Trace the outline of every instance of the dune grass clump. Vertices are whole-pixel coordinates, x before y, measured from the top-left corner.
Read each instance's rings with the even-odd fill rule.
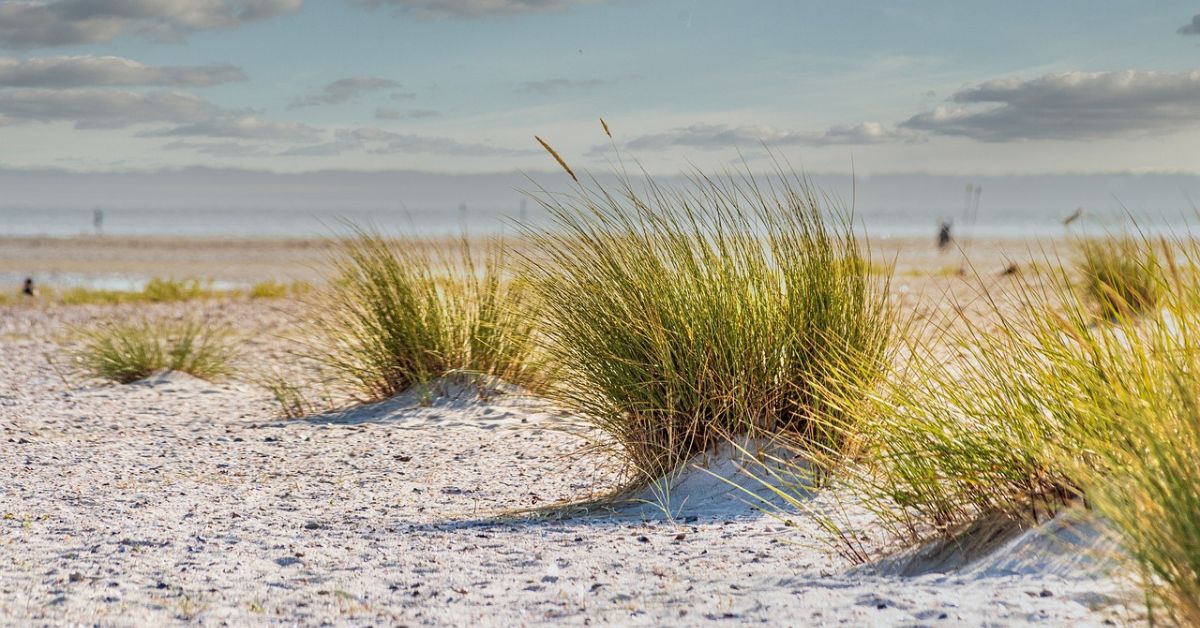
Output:
[[[1200,368],[1200,250],[1193,241],[1182,246],[1184,261],[1169,263],[1171,280],[1163,288],[1163,310],[1122,336],[1125,379],[1112,388],[1106,409],[1119,418],[1111,435],[1091,435],[1084,444],[1098,462],[1078,469],[1088,501],[1115,529],[1122,545],[1137,563],[1151,611],[1174,625],[1200,625]]]
[[[1121,545],[1139,565],[1148,600],[1164,610],[1173,622],[1190,625],[1200,621],[1200,514],[1200,330],[1200,256],[1194,241],[1179,241],[1163,248],[1169,261],[1162,275],[1158,307],[1139,316],[1110,318],[1095,309],[1090,288],[1074,283],[1069,269],[1018,280],[1015,311],[992,304],[991,323],[967,321],[952,339],[950,355],[925,346],[913,352],[913,360],[897,373],[868,424],[870,463],[860,486],[892,530],[915,541],[933,534],[952,534],[982,517],[1003,516],[1030,523],[1045,519],[1071,503],[1093,508],[1111,525]]]
[[[135,322],[114,321],[78,331],[82,344],[74,353],[75,363],[85,374],[122,383],[131,383],[161,370],[171,370],[183,372],[206,379],[227,375],[232,371],[231,362],[235,355],[228,328],[204,319],[189,319],[173,321],[143,319]]]
[[[544,193],[536,197],[553,218],[553,228],[528,234],[533,244],[522,268],[537,293],[546,359],[561,368],[556,392],[561,402],[609,436],[636,480],[651,480],[732,436],[784,436],[803,445],[814,457],[837,456],[848,447],[846,423],[857,414],[853,406],[881,374],[892,344],[893,312],[887,298],[887,277],[873,276],[869,260],[853,233],[850,212],[835,199],[819,194],[805,179],[783,174],[759,181],[748,175],[713,178],[695,175],[684,187],[664,188],[651,181],[639,189],[627,180],[615,188],[581,184],[569,197]]]
[[[1124,237],[1080,240],[1077,244],[1077,270],[1084,284],[1087,294],[1095,303],[1103,316],[1110,319],[1138,315],[1150,310],[1158,303],[1162,286],[1162,269],[1153,243],[1144,238]]]
[[[1087,443],[1112,437],[1125,409],[1113,407],[1145,393],[1146,379],[1134,375],[1132,318],[1119,318],[1115,324],[1101,324],[1086,291],[1073,283],[1069,270],[1059,269],[1018,277],[1012,287],[1013,305],[1004,308],[996,295],[983,293],[985,320],[957,317],[939,334],[914,342],[902,367],[892,372],[887,389],[865,423],[872,467],[866,475],[866,491],[884,519],[898,527],[893,531],[916,540],[933,533],[952,533],[982,516],[1010,516],[1035,523],[1083,494],[1077,470],[1091,466]],[[1117,387],[1125,387],[1125,396],[1116,394]]]
[[[526,312],[527,296],[520,283],[512,280],[505,272],[506,251],[501,241],[489,241],[482,254],[464,238],[452,245],[414,239],[390,240],[367,231],[358,230],[340,242],[333,262],[334,274],[323,291],[316,295],[310,329],[312,338],[310,355],[336,378],[346,391],[363,401],[379,400],[452,372],[493,375],[514,383],[527,383],[534,374],[531,362],[533,325]]]

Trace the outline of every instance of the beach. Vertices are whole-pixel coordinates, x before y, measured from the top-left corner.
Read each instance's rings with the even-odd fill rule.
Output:
[[[1096,547],[1061,546],[1055,530],[1016,531],[996,548],[958,564],[898,569],[879,562],[857,565],[837,551],[816,521],[790,509],[770,512],[727,486],[714,501],[706,476],[680,478],[675,490],[626,504],[592,504],[619,480],[615,461],[589,449],[590,429],[550,403],[508,385],[484,395],[450,382],[433,391],[354,411],[285,420],[254,375],[290,364],[287,331],[303,310],[291,299],[260,300],[240,298],[110,306],[19,303],[4,307],[0,342],[0,450],[9,476],[0,490],[0,615],[10,624],[164,625],[172,623],[406,625],[692,625],[696,624],[1001,625],[1042,622],[1054,625],[1090,625],[1137,620],[1137,591],[1079,556]],[[290,277],[297,268],[319,268],[323,245],[309,241],[5,240],[0,271],[36,273],[59,271],[202,277],[249,281]],[[72,327],[148,312],[167,315],[185,310],[232,323],[240,339],[236,374],[212,383],[175,372],[125,386],[78,378],[64,361]],[[954,255],[931,253],[931,243],[884,243],[874,253],[896,259],[895,293],[911,308],[923,307],[921,294],[970,293],[948,270]],[[828,489],[803,497],[814,510],[844,510],[868,531],[873,516],[847,494]],[[1011,243],[973,254],[973,266],[991,271],[1006,266]],[[880,529],[859,541],[881,555],[896,542]],[[588,508],[539,510],[547,505],[587,502]]]

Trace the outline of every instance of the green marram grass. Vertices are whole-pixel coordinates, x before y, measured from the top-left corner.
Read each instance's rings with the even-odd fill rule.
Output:
[[[1159,300],[1162,287],[1162,267],[1153,242],[1145,238],[1135,237],[1111,237],[1095,239],[1082,239],[1076,242],[1076,269],[1084,285],[1086,293],[1094,302],[1103,316],[1110,318],[1127,317],[1141,314],[1155,307]]]
[[[1083,443],[1096,459],[1093,464],[1074,467],[1090,504],[1112,524],[1123,546],[1137,563],[1154,620],[1176,625],[1200,625],[1200,406],[1200,247],[1192,239],[1164,248],[1168,279],[1163,282],[1160,307],[1139,324],[1126,326],[1105,341],[1119,345],[1112,368],[1115,375],[1108,397],[1096,401],[1096,409],[1118,418],[1111,434],[1091,434]]]
[[[162,320],[142,319],[134,322],[112,321],[77,331],[80,343],[73,353],[74,363],[85,374],[122,383],[129,383],[146,377],[158,371],[171,370],[184,372],[207,380],[232,373],[231,363],[236,354],[233,348],[228,328],[204,319],[188,318],[180,320]]]
[[[453,372],[493,375],[514,383],[528,384],[536,377],[532,359],[533,324],[528,314],[527,291],[506,272],[506,248],[500,239],[474,245],[464,237],[453,245],[415,238],[392,239],[361,229],[355,229],[338,243],[332,265],[334,271],[325,288],[313,295],[307,356],[315,359],[339,384],[342,389],[361,401],[379,400]]]
[[[1130,556],[1140,565],[1148,600],[1171,622],[1194,624],[1200,620],[1200,492],[1200,306],[1200,257],[1192,240],[1154,243],[1147,239],[1138,248],[1139,252],[1161,245],[1167,267],[1156,277],[1157,306],[1134,317],[1096,309],[1091,288],[1076,281],[1071,268],[1046,271],[1016,280],[1010,304],[991,300],[990,324],[965,320],[937,345],[921,345],[891,374],[889,385],[863,423],[867,466],[855,484],[895,534],[917,541],[935,534],[951,535],[984,517],[1009,517],[1032,524],[1072,504],[1092,507],[1107,521]]]
[[[521,268],[538,296],[542,352],[560,375],[552,392],[560,402],[601,430],[625,459],[634,481],[652,480],[731,436],[782,437],[804,446],[811,456],[837,458],[850,446],[846,422],[859,415],[854,406],[884,371],[896,326],[887,295],[888,273],[873,276],[868,254],[853,233],[851,212],[835,199],[821,194],[801,177],[780,173],[764,179],[747,174],[691,177],[685,185],[664,188],[650,180],[637,187],[627,179],[609,188],[592,181],[568,195],[534,194],[554,220],[550,229],[527,232],[531,245]]]

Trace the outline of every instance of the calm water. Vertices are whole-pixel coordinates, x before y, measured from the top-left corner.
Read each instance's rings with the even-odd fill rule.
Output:
[[[460,233],[464,225],[470,234],[513,233],[514,220],[536,225],[546,223],[545,216],[531,208],[527,213],[474,210],[445,211],[357,210],[353,211],[245,210],[187,210],[109,209],[103,211],[102,233],[110,235],[237,237],[308,237],[328,235],[341,229],[347,222],[376,228],[386,233],[412,233],[431,235]],[[49,236],[62,237],[95,233],[93,209],[6,209],[0,211],[0,236]],[[980,237],[1054,236],[1063,234],[1062,216],[1049,212],[988,210],[972,225],[956,220],[955,233]],[[878,237],[933,236],[940,221],[949,217],[934,211],[896,210],[861,211],[858,217],[872,235]],[[1093,211],[1073,229],[1088,231],[1120,230],[1125,221],[1120,213],[1097,214]],[[1182,224],[1182,220],[1150,221],[1158,226]]]

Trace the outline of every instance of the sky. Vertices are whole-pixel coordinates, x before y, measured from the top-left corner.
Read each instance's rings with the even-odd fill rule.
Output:
[[[414,171],[456,175],[550,169],[554,164],[533,138],[540,135],[575,168],[604,171],[619,158],[657,174],[735,166],[770,167],[768,151],[807,171],[871,176],[901,173],[947,176],[1114,174],[1200,174],[1200,2],[1083,0],[997,2],[738,0],[0,0],[0,169],[17,172],[136,173],[202,168],[272,173]]]

